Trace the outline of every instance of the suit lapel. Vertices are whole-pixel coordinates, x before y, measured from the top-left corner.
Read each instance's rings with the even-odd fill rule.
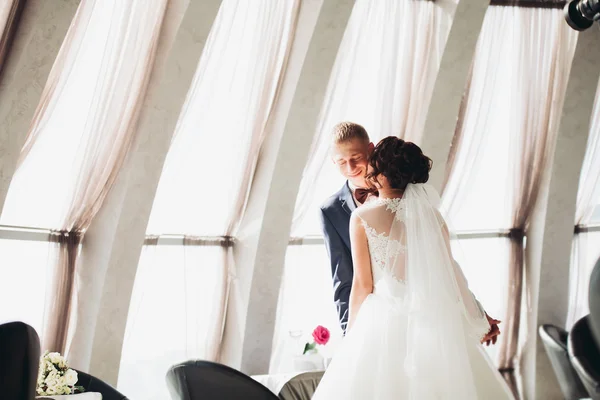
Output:
[[[349,187],[348,183],[347,181],[342,190],[340,197],[340,200],[342,204],[342,208],[350,215],[356,208],[356,206],[353,198],[352,193]]]

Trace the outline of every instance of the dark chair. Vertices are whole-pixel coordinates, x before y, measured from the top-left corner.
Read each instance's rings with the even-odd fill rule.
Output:
[[[590,397],[594,400],[600,400],[600,352],[592,336],[589,324],[589,316],[586,316],[575,323],[569,335],[568,342],[568,351],[573,366],[584,385]]]
[[[11,322],[0,325],[0,397],[13,400],[32,400],[35,396],[36,386],[39,367],[40,353],[40,343],[39,338],[35,330],[30,326],[22,322]]]
[[[236,370],[224,365],[212,362],[200,360],[191,360],[172,366],[166,375],[168,389],[173,400],[278,400],[276,396],[267,388],[250,377]]]
[[[541,339],[551,363],[563,395],[566,400],[578,400],[588,396],[587,391],[573,367],[569,358],[567,344],[568,332],[561,328],[551,325],[541,325],[538,330]]]
[[[85,390],[85,392],[96,392],[101,394],[103,400],[127,400],[127,397],[119,392],[114,388],[108,384],[101,380],[87,373],[78,370],[74,370],[78,373],[78,382],[75,384],[78,386],[82,386]]]
[[[306,372],[298,375],[288,381],[281,389],[278,396],[280,400],[310,400],[313,396],[320,381],[324,374],[324,371],[319,371],[315,372]]]
[[[590,280],[588,302],[589,300],[590,318],[590,326],[597,345],[600,349],[600,258],[596,263],[596,264],[591,274]]]

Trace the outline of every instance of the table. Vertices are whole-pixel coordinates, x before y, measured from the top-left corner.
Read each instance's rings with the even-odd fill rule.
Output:
[[[309,372],[297,372],[286,374],[257,375],[251,377],[265,386],[282,400],[310,400],[325,371],[311,371]]]

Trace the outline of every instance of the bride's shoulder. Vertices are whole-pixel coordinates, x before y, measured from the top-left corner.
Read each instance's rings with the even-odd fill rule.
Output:
[[[388,218],[390,214],[390,211],[394,211],[397,207],[393,206],[393,204],[390,208],[390,204],[387,200],[389,199],[383,199],[375,197],[369,199],[362,205],[356,209],[352,214],[364,221],[368,222],[371,221],[377,221]]]
[[[397,213],[402,211],[405,207],[405,200],[402,198],[377,198],[372,201],[371,208],[384,210],[387,212]]]
[[[356,213],[362,216],[369,213],[373,210],[379,209],[380,208],[384,208],[384,204],[378,197],[374,196],[369,196],[365,202],[364,204],[363,204],[355,210],[355,214]]]

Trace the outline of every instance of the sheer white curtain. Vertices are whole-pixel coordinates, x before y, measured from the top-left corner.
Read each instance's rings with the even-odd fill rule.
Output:
[[[378,1],[358,0],[355,4],[341,43],[331,75],[313,141],[308,162],[305,167],[297,201],[292,230],[292,237],[310,234],[322,234],[318,214],[320,204],[342,186],[343,179],[333,167],[328,156],[331,130],[340,121],[349,120],[363,125],[374,143],[383,137],[394,135],[416,143],[420,142],[427,109],[456,4],[451,0],[436,2],[417,0],[384,0]]]
[[[222,284],[227,272],[218,266],[223,263],[221,247],[214,246],[146,245],[143,249],[131,299],[118,381],[118,389],[132,398],[149,399],[164,399],[169,397],[165,384],[165,374],[172,365],[193,358],[203,358],[212,351],[210,341],[207,337],[207,333],[214,329],[213,322],[220,317],[214,314],[220,307],[220,301],[226,289]]]
[[[510,27],[511,15],[509,7],[489,7],[484,19],[471,69],[471,73],[453,141],[452,148],[454,155],[453,163],[447,166],[448,178],[442,195],[442,205],[456,230],[508,229],[508,213],[506,199],[502,194],[508,189],[508,173],[506,168],[509,142],[503,139],[504,135],[509,129],[509,119],[505,117],[509,112],[511,97],[516,90],[511,65],[514,61],[514,36],[505,37],[505,33]]]
[[[288,373],[295,372],[294,357],[300,355],[307,341],[312,341],[311,333],[313,329],[319,325],[327,327],[332,334],[330,341],[320,352],[326,358],[332,357],[335,349],[342,337],[337,311],[332,298],[332,287],[330,270],[326,263],[328,256],[324,245],[290,245],[287,250],[285,262],[285,270],[280,289],[272,354],[269,373]]]
[[[11,9],[16,0],[5,0],[0,3],[0,32],[4,32],[5,28],[6,28]]]
[[[591,120],[586,152],[579,181],[576,210],[576,219],[575,223],[577,231],[574,236],[571,256],[569,310],[566,324],[567,330],[580,318],[589,313],[588,301],[589,281],[590,275],[595,263],[600,257],[600,232],[586,232],[586,226],[600,224],[600,82],[599,84]]]
[[[318,211],[322,202],[340,188],[344,181],[330,161],[328,154],[332,127],[340,121],[349,120],[364,126],[375,143],[384,136],[394,135],[416,142],[420,141],[427,109],[456,4],[453,0],[436,2],[417,0],[386,0],[376,1],[358,0],[355,4],[341,43],[329,82],[308,161],[305,167],[294,214],[291,237],[322,236]],[[289,246],[279,303],[270,372],[290,371],[293,356],[302,350],[303,340],[308,338],[317,321],[332,331],[334,339],[328,347],[333,349],[337,338],[342,336],[335,310],[327,253],[322,245]],[[311,273],[303,273],[310,264]]]
[[[255,156],[257,138],[262,140],[264,128],[284,62],[297,4],[295,0],[275,2],[263,0],[251,4],[240,0],[226,0],[222,5],[205,48],[176,129],[175,134],[160,181],[147,230],[149,234],[184,234],[223,235],[227,229],[228,218],[238,199],[235,195],[241,184],[250,159]]]
[[[504,321],[504,331],[500,345],[491,351],[501,357],[501,367],[507,371],[507,379],[513,383],[512,373],[517,355],[517,349],[524,267],[522,262],[523,236],[527,229],[529,218],[536,200],[544,171],[553,153],[557,129],[576,40],[576,33],[565,26],[561,10],[502,6],[490,6],[486,14],[472,67],[470,80],[461,109],[448,168],[448,176],[443,198],[443,207],[457,230],[515,231],[514,236],[486,239],[488,246],[494,246],[495,252],[485,255],[479,246],[471,246],[466,239],[460,242],[466,250],[465,273],[476,293],[482,293],[483,304],[490,315]],[[487,277],[475,271],[483,269],[490,272]],[[506,292],[499,292],[498,287],[505,288]]]
[[[563,26],[559,10],[496,6],[490,6],[486,14],[473,62],[471,77],[466,93],[453,142],[454,162],[446,168],[451,172],[442,196],[443,206],[458,231],[511,229],[511,205],[508,200],[513,190],[512,178],[517,173],[510,168],[516,153],[522,152],[523,135],[528,132],[550,132],[550,136],[555,135],[560,103],[551,106],[548,113],[531,108],[553,99],[563,100],[557,91],[564,92],[575,44],[576,34]],[[553,82],[558,75],[562,82]]]
[[[80,240],[114,183],[134,136],[134,127],[153,63],[156,46],[166,6],[166,0],[107,0],[84,0],[80,4],[53,66],[29,130],[26,142],[21,152],[18,168],[12,180],[0,221],[2,224],[46,228],[59,231],[55,236],[58,246],[47,262],[53,266],[49,272],[46,302],[40,302],[38,307],[46,307],[44,327],[39,332],[43,340],[42,348],[65,352],[76,276],[76,263]],[[38,266],[40,272],[46,270],[47,263]]]
[[[47,262],[52,249],[50,242],[40,242],[0,239],[0,305],[0,323],[16,320],[22,321],[32,326],[38,333],[42,332],[44,316],[44,302],[46,294],[47,282],[51,275],[51,266]]]
[[[300,4],[298,0],[272,1],[224,0],[211,31],[182,111],[160,181],[147,230],[148,234],[186,236],[182,245],[147,244],[138,268],[123,348],[118,387],[135,398],[162,399],[168,397],[163,376],[171,365],[191,358],[218,360],[229,286],[235,278],[231,252],[237,225],[242,214],[267,122],[287,60]],[[157,296],[166,301],[167,307],[139,300]],[[152,337],[151,351],[138,342]],[[146,385],[139,378],[141,368],[146,374]]]
[[[49,77],[33,121],[22,153],[20,165],[12,180],[0,220],[2,224],[57,229],[71,228],[63,226],[70,208],[82,205],[85,194],[78,192],[85,186],[79,181],[90,175],[88,171],[100,168],[105,176],[110,175],[118,159],[122,158],[132,139],[130,128],[135,119],[139,99],[144,90],[149,68],[167,0],[83,0],[71,25]]]

